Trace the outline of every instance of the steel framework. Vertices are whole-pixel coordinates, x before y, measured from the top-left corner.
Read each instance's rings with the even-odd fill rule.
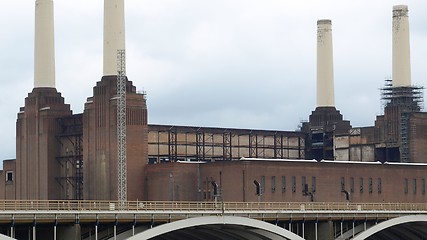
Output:
[[[126,154],[126,84],[125,61],[125,50],[118,50],[117,53],[117,154],[118,162],[117,160],[118,168],[117,174],[118,180],[118,201],[127,201],[127,177]]]
[[[168,140],[170,144],[169,143],[168,157],[169,161],[175,162],[176,160],[177,162],[177,133],[172,126],[168,131]]]
[[[163,161],[168,161],[172,162],[181,161],[208,161],[237,160],[242,157],[265,158],[303,159],[305,156],[305,145],[304,141],[305,137],[304,133],[299,133],[280,131],[273,131],[242,129],[212,128],[168,125],[148,125],[149,129],[149,159],[150,163],[159,163]]]
[[[223,160],[232,160],[232,139],[233,135],[232,131],[228,131],[226,128],[223,133]]]
[[[402,110],[406,112],[418,112],[422,110],[424,101],[423,96],[423,92],[424,88],[419,86],[395,87],[392,86],[392,80],[386,78],[385,82],[385,86],[379,90],[381,90],[381,99],[383,103],[383,107],[388,106],[397,106],[402,107]]]
[[[408,137],[409,113],[405,112],[403,112],[402,114],[401,112],[400,126],[400,130],[401,148],[401,162],[408,162],[409,160],[409,146]]]
[[[60,127],[60,131],[56,136],[61,146],[61,153],[56,158],[62,169],[56,179],[63,189],[62,199],[74,199],[79,200],[83,199],[83,150],[82,135],[83,131],[82,126],[82,113],[71,117],[58,118],[57,121]]]
[[[204,130],[200,127],[196,129],[196,159],[200,160],[201,161],[205,161],[205,134]]]

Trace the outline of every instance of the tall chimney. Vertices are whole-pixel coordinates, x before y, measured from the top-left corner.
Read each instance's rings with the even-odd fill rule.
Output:
[[[55,88],[55,67],[54,34],[54,21],[53,0],[36,0],[35,5],[35,36],[34,81],[34,88],[43,88],[41,87]]]
[[[104,0],[104,49],[103,72],[103,76],[117,75],[117,50],[125,50],[125,32],[124,9],[124,0]]]
[[[408,6],[404,5],[397,5],[393,7],[393,12],[392,35],[392,83],[393,87],[402,87],[411,86],[410,52],[409,31],[408,10]]]
[[[318,20],[317,23],[317,107],[334,107],[334,85],[333,62],[332,32],[331,24],[331,20]]]

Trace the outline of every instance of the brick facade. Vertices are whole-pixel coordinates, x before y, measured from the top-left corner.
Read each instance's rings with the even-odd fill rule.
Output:
[[[100,82],[94,87],[93,97],[88,98],[83,115],[83,157],[84,161],[83,174],[84,183],[83,186],[83,198],[87,199],[106,200],[118,198],[117,191],[117,117],[116,99],[115,101],[116,92],[117,76],[104,76]],[[127,99],[127,109],[126,111],[127,119],[127,192],[128,200],[135,200],[143,198],[143,190],[142,186],[143,178],[142,174],[144,165],[147,164],[148,149],[147,145],[147,110],[145,96],[136,92],[136,88],[131,84],[133,83],[127,80]]]
[[[252,161],[234,161],[207,163],[169,163],[146,166],[145,173],[148,184],[146,184],[147,200],[170,200],[170,188],[175,189],[174,200],[181,201],[213,201],[213,186],[211,182],[215,181],[219,186],[220,197],[225,201],[251,202],[258,201],[254,179],[262,185],[262,193],[258,200],[268,202],[346,202],[346,195],[342,190],[348,191],[350,202],[423,202],[427,201],[426,188],[427,164],[395,164],[336,162],[330,161],[326,162],[304,161],[299,160],[291,161],[275,161],[256,160]]]

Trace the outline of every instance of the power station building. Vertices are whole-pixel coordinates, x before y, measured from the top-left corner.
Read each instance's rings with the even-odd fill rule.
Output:
[[[331,20],[319,20],[317,25],[317,107],[298,131],[238,129],[148,124],[146,94],[137,92],[132,82],[127,79],[125,73],[125,56],[117,53],[124,53],[124,0],[105,0],[104,31],[104,74],[93,90],[93,95],[87,98],[83,113],[73,114],[64,99],[55,87],[53,25],[53,0],[36,0],[35,63],[34,88],[25,100],[25,105],[19,111],[16,126],[16,159],[4,161],[0,177],[0,199],[35,199],[120,200],[122,192],[126,192],[126,200],[212,201],[219,198],[225,201],[301,201],[426,202],[425,179],[427,171],[427,113],[422,112],[422,87],[412,86],[410,76],[408,7],[400,5],[393,8],[393,80],[387,81],[381,93],[385,106],[383,115],[377,117],[374,126],[354,128],[335,107],[334,92],[332,37]],[[123,81],[124,92],[119,93],[119,84]],[[119,159],[125,155],[125,166]],[[124,116],[120,117],[120,110],[124,110]],[[119,128],[121,122],[126,128]]]

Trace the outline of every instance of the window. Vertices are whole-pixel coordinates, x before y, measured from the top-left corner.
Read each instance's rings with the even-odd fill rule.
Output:
[[[261,188],[261,193],[262,195],[265,191],[265,176],[261,176],[261,184],[260,182]]]
[[[425,194],[425,180],[423,177],[421,180],[421,188],[422,194]]]
[[[344,191],[345,189],[345,178],[343,177],[341,177],[341,191]]]
[[[404,180],[404,193],[408,193],[408,180],[406,177]]]
[[[367,180],[369,180],[368,185],[369,183],[369,193],[372,193],[373,191],[373,181],[371,177]]]
[[[292,192],[296,192],[296,177],[294,176],[292,176]]]
[[[282,176],[282,182],[281,180],[282,184],[282,193],[286,192],[286,176]]]
[[[312,177],[312,191],[313,193],[316,192],[316,177]]]
[[[361,176],[359,179],[359,183],[360,193],[363,193],[363,179]]]
[[[380,176],[378,179],[378,193],[381,193],[382,191],[382,184]]]
[[[306,177],[304,176],[302,176],[302,192],[304,193],[308,192],[308,187],[306,183]]]
[[[354,177],[351,177],[350,180],[350,192],[353,193],[354,193]]]
[[[417,190],[417,179],[413,179],[413,193],[416,194]]]
[[[6,182],[12,182],[13,180],[13,171],[7,171],[6,174]]]
[[[275,176],[272,176],[271,179],[271,191],[273,194],[276,190],[276,180]]]

